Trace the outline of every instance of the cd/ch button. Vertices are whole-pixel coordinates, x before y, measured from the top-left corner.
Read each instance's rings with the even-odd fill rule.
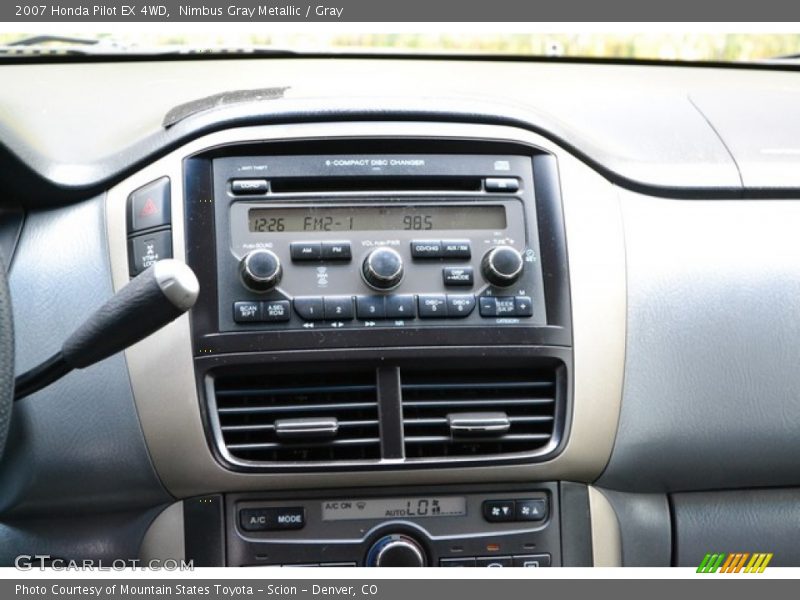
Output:
[[[440,258],[442,255],[442,242],[439,240],[415,240],[411,242],[411,256],[414,258]]]

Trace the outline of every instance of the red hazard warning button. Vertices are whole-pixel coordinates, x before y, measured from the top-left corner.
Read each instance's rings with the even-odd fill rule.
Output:
[[[170,180],[166,176],[134,191],[128,198],[128,233],[169,225],[171,221],[170,198]]]
[[[158,213],[159,209],[153,199],[148,197],[139,213],[139,217],[146,217],[154,215]]]

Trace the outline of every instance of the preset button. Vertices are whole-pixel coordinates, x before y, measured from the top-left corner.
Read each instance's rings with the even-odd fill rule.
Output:
[[[385,300],[384,296],[358,296],[356,299],[356,314],[358,319],[382,319],[386,317]]]
[[[447,294],[447,316],[450,318],[465,318],[472,312],[475,306],[475,297],[470,294]]]
[[[299,297],[294,299],[294,309],[301,318],[311,321],[316,320],[320,320],[324,318],[324,305],[322,297]]]
[[[354,318],[353,301],[351,296],[326,296],[324,299],[324,316],[326,320],[350,320]]]
[[[443,318],[447,317],[447,303],[445,295],[419,295],[418,300],[419,316],[422,318]]]
[[[396,295],[386,297],[386,301],[385,305],[387,318],[398,319],[412,319],[416,317],[416,309],[415,300],[413,295]]]

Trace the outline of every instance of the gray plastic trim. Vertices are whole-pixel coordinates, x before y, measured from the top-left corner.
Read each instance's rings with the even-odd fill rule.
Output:
[[[185,559],[184,524],[183,502],[179,501],[168,506],[154,519],[144,536],[139,552],[139,558],[144,561],[158,560],[162,561],[170,559],[179,561]]]
[[[624,395],[620,425],[611,463],[597,484],[605,488],[643,493],[800,485],[800,407],[798,359],[800,355],[800,273],[800,200],[724,201],[668,201],[620,191],[627,249],[628,331]]]
[[[340,123],[264,126],[223,131],[198,139],[152,164],[109,191],[107,199],[107,222],[113,279],[116,289],[128,281],[125,223],[125,200],[131,191],[166,174],[172,181],[173,247],[176,260],[185,260],[182,160],[187,156],[218,145],[259,140],[384,137],[479,139],[511,141],[532,145],[555,154],[559,161],[571,275],[575,365],[571,435],[561,455],[541,464],[370,472],[268,474],[238,473],[225,470],[213,457],[205,433],[195,381],[189,321],[186,315],[125,351],[139,415],[156,468],[168,489],[179,498],[223,490],[230,491],[377,485],[570,479],[587,482],[599,476],[607,462],[617,427],[623,368],[625,325],[625,262],[621,218],[615,188],[577,159],[542,137],[517,128],[453,123]]]
[[[671,497],[675,521],[675,566],[696,567],[707,552],[761,552],[774,554],[770,567],[800,567],[800,488],[787,489],[768,489],[675,494]]]
[[[129,511],[149,509],[170,500],[154,471],[139,424],[123,355],[117,354],[90,367],[72,372],[62,379],[15,404],[6,449],[0,467],[0,513],[5,521],[24,516],[97,514],[106,511]],[[105,197],[97,197],[69,207],[31,213],[27,216],[9,277],[16,333],[17,374],[28,370],[59,351],[64,340],[113,294],[105,233]]]
[[[667,567],[671,565],[672,545],[671,517],[668,499],[665,494],[632,494],[603,489],[600,491],[609,502],[617,516],[621,539],[622,565],[628,567]]]

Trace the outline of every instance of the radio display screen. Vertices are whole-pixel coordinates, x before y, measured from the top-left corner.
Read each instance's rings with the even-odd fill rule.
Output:
[[[445,496],[443,497],[388,498],[349,500],[331,500],[322,502],[322,521],[350,520],[359,519],[416,518],[458,516],[466,516],[466,497]]]
[[[438,206],[377,206],[254,208],[249,210],[249,232],[308,232],[363,231],[424,231],[447,230],[502,230],[507,227],[505,207],[501,205],[468,205]]]

